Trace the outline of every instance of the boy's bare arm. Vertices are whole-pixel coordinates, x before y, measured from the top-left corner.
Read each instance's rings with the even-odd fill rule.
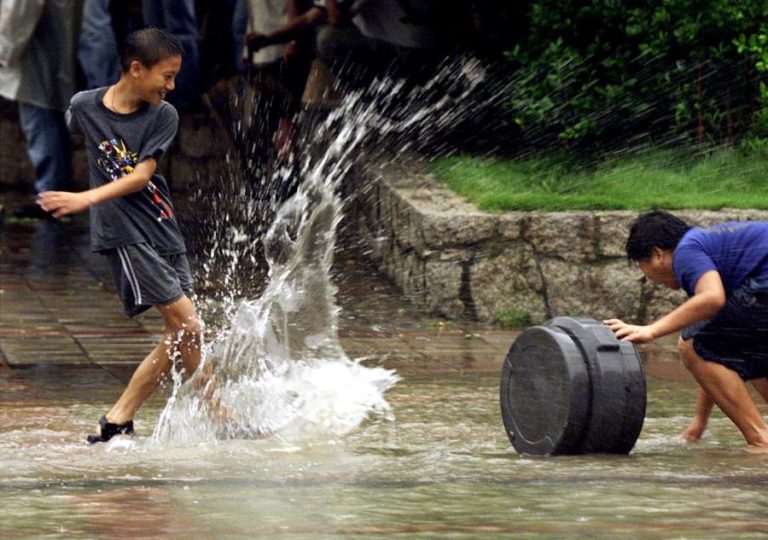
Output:
[[[710,318],[714,315],[725,305],[726,297],[720,274],[715,270],[710,270],[700,277],[695,288],[695,294],[680,306],[650,325],[631,325],[617,319],[609,319],[604,321],[619,339],[639,343],[647,342],[680,330],[693,323]]]
[[[56,218],[71,214],[79,213],[96,204],[121,197],[142,190],[148,183],[157,168],[157,161],[153,158],[149,158],[136,165],[133,171],[117,180],[86,191],[77,193],[71,192],[48,191],[41,193],[38,197],[38,203],[45,211],[50,212]]]

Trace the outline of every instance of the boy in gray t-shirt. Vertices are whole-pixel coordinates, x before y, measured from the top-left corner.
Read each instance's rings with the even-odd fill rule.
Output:
[[[133,33],[127,38],[121,63],[121,78],[112,86],[79,93],[72,98],[67,117],[70,130],[84,134],[90,172],[90,189],[83,192],[44,192],[39,195],[40,207],[58,217],[90,209],[92,249],[108,257],[118,294],[129,317],[155,306],[165,319],[165,334],[160,343],[139,365],[125,390],[110,411],[100,419],[100,433],[88,437],[89,442],[104,442],[118,434],[133,434],[133,416],[172,366],[171,357],[180,356],[188,374],[195,372],[200,360],[200,325],[192,300],[192,281],[184,242],[170,198],[167,183],[157,171],[157,161],[170,145],[177,130],[178,116],[174,108],[163,100],[174,87],[174,81],[181,68],[182,47],[174,36],[163,30],[148,28]]]

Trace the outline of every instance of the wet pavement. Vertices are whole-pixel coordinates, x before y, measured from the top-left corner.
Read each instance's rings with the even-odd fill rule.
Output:
[[[123,381],[158,341],[163,324],[160,315],[153,308],[133,320],[124,315],[103,257],[90,251],[87,219],[83,216],[61,221],[17,220],[9,217],[18,197],[4,193],[5,219],[0,230],[0,370],[39,366],[98,367]],[[341,309],[339,335],[346,352],[351,358],[375,357],[396,363],[425,363],[435,368],[497,370],[518,332],[467,321],[454,322],[431,318],[421,313],[383,276],[365,260],[357,258],[351,251],[339,248],[332,274],[339,288],[337,299]],[[677,380],[685,379],[687,375],[677,362],[669,362],[669,354],[674,348],[674,340],[642,349],[646,369],[663,378]],[[193,271],[200,261],[192,254]]]
[[[711,435],[690,449],[677,439],[693,407],[694,385],[673,354],[674,339],[640,349],[650,386],[645,428],[631,456],[577,456],[548,460],[515,454],[504,433],[497,405],[500,364],[517,333],[474,323],[436,320],[419,313],[391,284],[351,251],[340,249],[332,272],[339,289],[341,343],[349,356],[396,369],[403,379],[386,394],[397,422],[377,418],[342,439],[294,446],[277,440],[236,440],[187,446],[154,448],[149,437],[169,394],[167,385],[153,396],[137,414],[137,438],[88,447],[83,438],[118,395],[136,365],[158,340],[163,321],[153,310],[133,320],[124,316],[102,257],[89,252],[87,220],[20,222],[7,218],[0,228],[0,504],[0,536],[31,538],[166,538],[182,535],[194,538],[368,538],[394,534],[409,538],[461,538],[672,537],[763,538],[766,497],[765,461],[743,455],[740,435],[723,415],[714,414]]]
[[[133,364],[141,360],[152,347],[162,326],[162,320],[158,314],[150,314],[138,320],[131,320],[124,315],[119,301],[112,288],[109,270],[100,256],[89,252],[87,225],[81,219],[63,223],[55,221],[7,221],[3,227],[0,243],[0,345],[4,362],[12,368],[35,365],[96,365]]]
[[[0,351],[3,370],[37,366],[71,366],[104,368],[123,379],[125,368],[134,368],[155,345],[162,329],[162,318],[153,309],[132,320],[124,315],[103,257],[90,251],[87,221],[84,217],[60,221],[17,220],[6,217],[0,233]],[[419,313],[390,283],[365,261],[356,258],[341,249],[333,273],[339,287],[338,299],[341,309],[339,331],[343,346],[350,357],[375,356],[417,362],[464,366],[485,365],[494,370],[499,366],[516,333],[470,322],[457,323],[433,319]]]

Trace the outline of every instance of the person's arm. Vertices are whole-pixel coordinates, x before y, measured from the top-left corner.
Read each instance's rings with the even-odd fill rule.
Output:
[[[331,26],[339,26],[343,19],[343,12],[339,6],[337,0],[325,0],[327,15],[328,24]]]
[[[3,2],[0,6],[0,67],[4,67],[13,63],[18,57],[27,44],[33,34],[42,13],[44,5],[44,0],[18,0]]]
[[[714,315],[725,305],[726,297],[720,274],[715,270],[711,270],[704,273],[698,280],[695,287],[694,295],[676,309],[649,325],[631,325],[617,319],[610,319],[603,321],[613,331],[617,338],[637,343],[644,343],[680,330],[696,322],[710,318]]]
[[[48,191],[41,193],[38,197],[38,203],[45,211],[50,212],[57,218],[67,215],[81,212],[96,204],[121,197],[142,190],[148,183],[157,168],[157,161],[153,158],[147,158],[136,165],[132,172],[116,180],[86,191],[77,193],[71,192]]]
[[[710,396],[703,388],[699,387],[697,393],[697,399],[693,417],[689,425],[681,435],[684,440],[690,442],[695,442],[699,440],[703,434],[706,428],[713,408],[714,402]]]
[[[325,10],[314,7],[306,12],[290,20],[282,27],[269,34],[264,34],[257,32],[249,33],[246,37],[246,43],[251,54],[262,48],[267,46],[289,42],[302,36],[305,32],[326,21],[327,17]]]
[[[298,17],[300,14],[300,8],[298,0],[289,0],[287,10],[288,18],[291,19]]]

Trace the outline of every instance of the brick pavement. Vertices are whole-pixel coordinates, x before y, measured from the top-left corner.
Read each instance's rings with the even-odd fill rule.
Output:
[[[109,271],[101,257],[89,251],[87,223],[81,218],[65,222],[45,221],[5,222],[0,233],[0,348],[4,362],[12,367],[39,364],[133,364],[138,362],[152,349],[163,321],[158,314],[150,313],[134,320],[123,315],[120,303],[112,288]]]
[[[0,233],[0,361],[12,368],[38,365],[99,366],[132,366],[141,361],[158,340],[163,321],[154,309],[132,320],[126,317],[114,292],[109,271],[101,257],[89,250],[87,221],[83,216],[64,222],[6,220]],[[377,356],[393,364],[427,363],[437,370],[483,365],[496,370],[516,334],[465,323],[448,323],[432,320],[420,313],[374,270],[348,255],[340,264],[339,301],[341,305],[340,332],[344,348],[351,357]]]

